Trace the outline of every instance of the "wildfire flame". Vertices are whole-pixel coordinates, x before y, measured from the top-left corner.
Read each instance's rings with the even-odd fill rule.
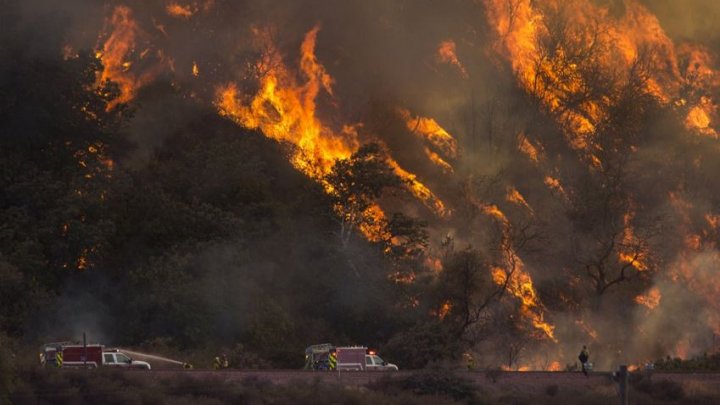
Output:
[[[523,316],[531,321],[532,325],[550,339],[555,342],[558,342],[554,335],[554,326],[544,321],[544,309],[538,297],[530,275],[523,270],[524,264],[520,257],[516,254],[515,250],[511,248],[504,252],[504,256],[505,268],[497,267],[493,268],[491,272],[493,281],[498,285],[506,285],[509,292],[520,301],[521,305],[520,310]],[[503,227],[504,239],[509,238],[510,226],[510,222],[504,213],[496,205],[490,204],[482,207],[485,214],[496,219]]]
[[[450,313],[452,309],[452,303],[448,301],[445,301],[441,306],[437,312],[437,317],[442,320],[446,318]]]
[[[512,187],[508,187],[507,192],[506,201],[514,203],[527,209],[531,213],[533,213],[533,210],[527,202],[524,197],[516,188]]]
[[[647,293],[643,295],[639,295],[635,297],[634,301],[638,304],[646,306],[649,309],[654,309],[660,304],[661,298],[661,291],[656,287],[652,287]]]
[[[536,163],[539,163],[542,153],[540,148],[534,145],[521,133],[518,137],[518,149],[524,154],[531,160]]]
[[[106,24],[104,31],[111,31],[108,37],[95,55],[102,61],[104,67],[98,76],[98,85],[110,80],[119,86],[120,93],[118,97],[109,102],[107,107],[108,111],[114,109],[117,105],[127,103],[133,99],[139,89],[153,81],[166,66],[167,62],[162,52],[158,50],[157,55],[158,62],[138,73],[133,72],[133,58],[145,58],[149,52],[149,47],[136,55],[136,47],[139,36],[145,35],[133,17],[131,8],[124,6],[117,6]]]
[[[456,45],[454,41],[450,40],[445,40],[440,43],[437,50],[437,60],[441,63],[445,63],[450,64],[454,66],[458,69],[461,74],[463,78],[467,79],[469,76],[467,71],[464,65],[460,61],[457,56],[456,51]]]
[[[684,282],[695,294],[703,299],[712,310],[708,312],[707,319],[708,325],[713,329],[714,333],[720,335],[720,302],[716,299],[720,293],[720,286],[714,274],[708,274],[708,268],[714,269],[720,266],[720,253],[714,249],[705,249],[713,245],[703,239],[703,236],[693,231],[690,213],[694,206],[679,193],[670,193],[669,199],[680,220],[679,232],[684,235],[685,243],[685,248],[679,255],[678,265],[674,266],[670,275],[674,282]],[[714,230],[713,215],[706,215],[705,222]]]
[[[175,17],[180,18],[184,18],[186,19],[191,17],[197,10],[192,8],[190,5],[181,5],[177,3],[171,3],[166,6],[166,10],[169,15]]]
[[[199,77],[200,71],[197,62],[193,62],[192,69],[192,73],[195,78]]]
[[[589,325],[584,320],[580,319],[579,319],[574,322],[584,331],[584,332],[594,340],[597,341],[598,339],[598,332]]]
[[[426,142],[434,151],[426,147],[426,154],[431,161],[448,172],[452,172],[453,168],[445,159],[453,159],[457,158],[457,143],[453,136],[450,134],[432,118],[417,116],[413,116],[408,109],[398,108],[398,112],[404,121],[409,131]]]
[[[306,36],[301,46],[301,58],[300,69],[306,81],[301,84],[284,64],[280,54],[272,42],[267,32],[254,30],[267,52],[260,63],[265,74],[261,79],[260,89],[247,106],[241,102],[242,96],[236,83],[230,83],[218,89],[217,105],[221,114],[229,117],[245,127],[261,129],[266,136],[295,145],[297,149],[291,161],[301,171],[314,178],[319,178],[329,173],[336,160],[349,158],[359,146],[356,132],[350,127],[345,127],[342,133],[336,133],[321,122],[316,115],[316,98],[323,91],[332,96],[332,79],[323,66],[317,61],[314,52],[319,26],[315,26]]]
[[[553,191],[557,193],[565,199],[567,200],[568,198],[564,188],[563,187],[559,180],[550,176],[546,176],[544,181],[545,185]]]
[[[639,240],[635,234],[631,223],[634,216],[634,212],[629,212],[624,215],[624,222],[623,239],[620,250],[618,254],[620,261],[631,265],[638,271],[644,271],[648,269],[647,259],[648,253],[647,249],[639,245]]]
[[[192,17],[196,14],[201,11],[207,11],[214,6],[216,0],[206,0],[201,4],[197,2],[197,1],[183,5],[178,2],[171,2],[167,4],[165,9],[168,15],[175,18],[184,19],[188,19]]]
[[[643,90],[665,104],[675,100],[677,105],[684,106],[687,101],[680,96],[680,89],[703,79],[717,83],[719,76],[711,66],[711,58],[696,47],[688,46],[691,62],[685,77],[681,73],[678,49],[664,32],[657,18],[637,1],[624,1],[625,10],[622,16],[613,16],[607,8],[589,0],[562,2],[554,0],[485,0],[488,20],[496,35],[494,50],[508,59],[521,87],[540,100],[545,109],[561,123],[570,146],[584,153],[595,167],[599,167],[595,151],[600,150],[595,138],[598,126],[603,122],[613,104],[611,97],[587,95],[587,89],[594,85],[592,71],[612,72],[621,85],[629,80],[639,61],[644,61],[649,67]],[[700,98],[687,109],[686,125],[703,134],[718,137],[711,125],[716,110],[709,98]],[[560,43],[551,42],[558,31],[567,37]],[[556,22],[556,13],[566,21]],[[554,45],[546,46],[545,40]]]
[[[359,147],[356,126],[346,125],[337,133],[320,121],[316,113],[318,96],[323,93],[333,97],[333,79],[315,56],[315,46],[320,27],[316,26],[306,34],[301,46],[300,70],[305,81],[301,82],[286,66],[280,53],[273,44],[268,33],[261,30],[255,30],[256,36],[266,51],[258,65],[258,70],[265,73],[260,79],[259,91],[245,103],[237,83],[229,83],[217,89],[216,105],[221,114],[248,128],[259,128],[268,137],[294,145],[296,149],[291,159],[293,165],[308,176],[322,182],[327,192],[332,192],[332,187],[322,181],[337,160],[349,158]],[[401,167],[393,158],[388,156],[385,161],[404,182],[411,193],[438,216],[447,216],[450,212],[435,194],[413,174]],[[417,122],[418,133],[425,137],[429,143],[454,156],[456,152],[454,139],[432,119],[419,117]],[[362,214],[369,220],[361,226],[361,232],[371,241],[385,240],[387,236],[383,228],[386,222],[384,213],[379,206],[374,206]]]

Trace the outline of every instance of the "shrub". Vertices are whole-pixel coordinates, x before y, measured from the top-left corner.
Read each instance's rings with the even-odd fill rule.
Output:
[[[556,384],[551,384],[546,387],[545,391],[547,395],[553,397],[557,394],[559,390],[559,386]]]
[[[685,398],[685,393],[682,385],[674,381],[666,379],[663,379],[659,381],[653,381],[638,374],[631,375],[630,383],[637,391],[642,392],[648,395],[652,398],[658,400],[677,401]]]
[[[479,398],[479,389],[470,381],[460,377],[448,371],[436,370],[415,373],[407,377],[398,379],[386,379],[377,381],[369,386],[374,390],[387,392],[393,389],[405,391],[409,391],[416,395],[423,396],[444,396],[457,401],[466,401],[472,403],[476,403]]]

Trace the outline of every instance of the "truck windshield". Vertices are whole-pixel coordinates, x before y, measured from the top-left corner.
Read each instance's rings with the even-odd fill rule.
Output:
[[[377,365],[382,365],[384,361],[378,356],[373,356],[374,363]]]
[[[126,355],[119,353],[117,355],[116,353],[117,362],[120,363],[130,363],[130,360]]]

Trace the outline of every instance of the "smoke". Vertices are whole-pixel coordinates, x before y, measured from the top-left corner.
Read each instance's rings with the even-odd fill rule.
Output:
[[[682,102],[691,103],[694,97],[682,95],[664,104],[657,102],[637,116],[639,130],[601,133],[627,144],[626,174],[619,191],[635,204],[632,235],[647,235],[649,255],[656,263],[652,274],[639,274],[604,294],[599,312],[591,279],[578,259],[595,250],[602,236],[583,227],[605,230],[596,204],[606,186],[591,158],[613,150],[612,141],[586,154],[574,146],[556,107],[524,89],[517,63],[498,49],[498,37],[487,14],[493,1],[408,2],[400,0],[344,1],[179,1],[193,12],[187,18],[170,15],[165,1],[126,1],[141,29],[125,58],[134,64],[126,70],[136,79],[150,72],[162,61],[165,70],[139,89],[132,105],[136,110],[124,132],[136,149],[120,163],[139,171],[170,147],[176,133],[200,132],[203,116],[214,103],[218,86],[237,81],[246,98],[253,94],[260,55],[254,29],[268,30],[284,61],[296,73],[303,36],[318,24],[317,58],[334,79],[333,94],[318,96],[318,118],[339,133],[344,124],[360,124],[360,141],[381,140],[400,165],[415,174],[455,212],[450,218],[440,218],[416,201],[392,201],[393,207],[429,220],[434,250],[444,235],[452,234],[459,246],[471,245],[490,253],[495,234],[475,203],[497,204],[517,227],[530,223],[540,233],[519,252],[537,285],[549,321],[555,324],[561,344],[537,343],[570,363],[583,343],[597,346],[600,366],[673,354],[693,355],[711,348],[717,310],[715,234],[704,215],[717,215],[717,152],[683,126]],[[221,315],[211,321],[224,335],[241,335],[254,320],[246,317],[258,291],[267,291],[270,282],[289,283],[276,261],[242,258],[246,252],[233,244],[219,244],[201,252],[196,259],[197,271],[205,273],[198,295]],[[113,28],[106,23],[118,1],[99,6],[95,1],[76,0],[58,5],[36,0],[15,6],[18,21],[13,25],[32,47],[27,51],[50,55],[68,45],[75,49],[96,49]],[[591,5],[609,8],[608,21],[619,21],[639,4],[645,4],[659,20],[662,28],[676,44],[691,40],[715,49],[720,38],[715,25],[720,8],[714,0],[700,0],[687,4],[662,0],[626,1],[578,1],[568,6],[568,12]],[[414,115],[432,117],[459,142],[459,155],[450,161],[452,173],[443,172],[425,156],[425,144],[407,128],[397,108],[407,109]],[[67,335],[85,329],[101,334],[103,317],[81,310],[88,297],[78,296],[61,300],[61,314],[71,320]],[[466,78],[455,66],[439,62],[436,53],[441,42],[454,40],[458,59],[466,69]],[[358,282],[338,292],[341,304],[348,307],[359,305],[365,297]],[[360,275],[380,266],[359,247],[350,253]],[[656,287],[662,296],[655,309],[636,303],[635,298]],[[519,191],[531,210],[507,199],[509,187]],[[517,146],[524,138],[538,150],[534,161]],[[257,249],[268,254],[291,244],[278,235],[272,248]],[[659,72],[652,78],[667,78],[685,74],[679,66],[676,72]],[[546,1],[537,13],[550,12],[558,3]],[[306,251],[296,246],[293,257],[306,261]],[[702,247],[689,249],[687,240],[697,236]],[[613,105],[609,114],[625,117],[625,111]],[[597,98],[616,96],[621,90],[611,89]],[[687,202],[668,203],[670,193]],[[597,220],[583,223],[578,218],[597,215]],[[710,309],[682,315],[706,304]],[[582,83],[594,92],[597,83]],[[610,212],[618,219],[628,212]],[[718,95],[711,87],[705,97]],[[660,59],[672,52],[662,49]]]
[[[38,313],[27,336],[43,342],[62,341],[82,342],[84,333],[89,343],[96,343],[111,345],[118,342],[113,341],[114,332],[118,326],[114,322],[107,304],[96,292],[108,288],[99,283],[98,280],[76,279],[68,283],[63,294],[55,299]]]
[[[715,22],[720,15],[720,6],[717,2],[710,0],[697,0],[683,4],[669,0],[643,0],[642,2],[659,18],[663,27],[672,38],[679,41],[690,40],[712,46],[717,46],[720,35],[716,28]]]

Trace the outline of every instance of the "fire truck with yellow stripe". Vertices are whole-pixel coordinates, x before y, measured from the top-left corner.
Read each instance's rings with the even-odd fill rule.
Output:
[[[371,350],[364,346],[353,346],[337,347],[329,343],[315,345],[309,346],[305,351],[305,364],[304,369],[318,371],[339,371],[343,370],[348,371],[398,371],[397,365],[387,362],[380,358],[374,350]]]

